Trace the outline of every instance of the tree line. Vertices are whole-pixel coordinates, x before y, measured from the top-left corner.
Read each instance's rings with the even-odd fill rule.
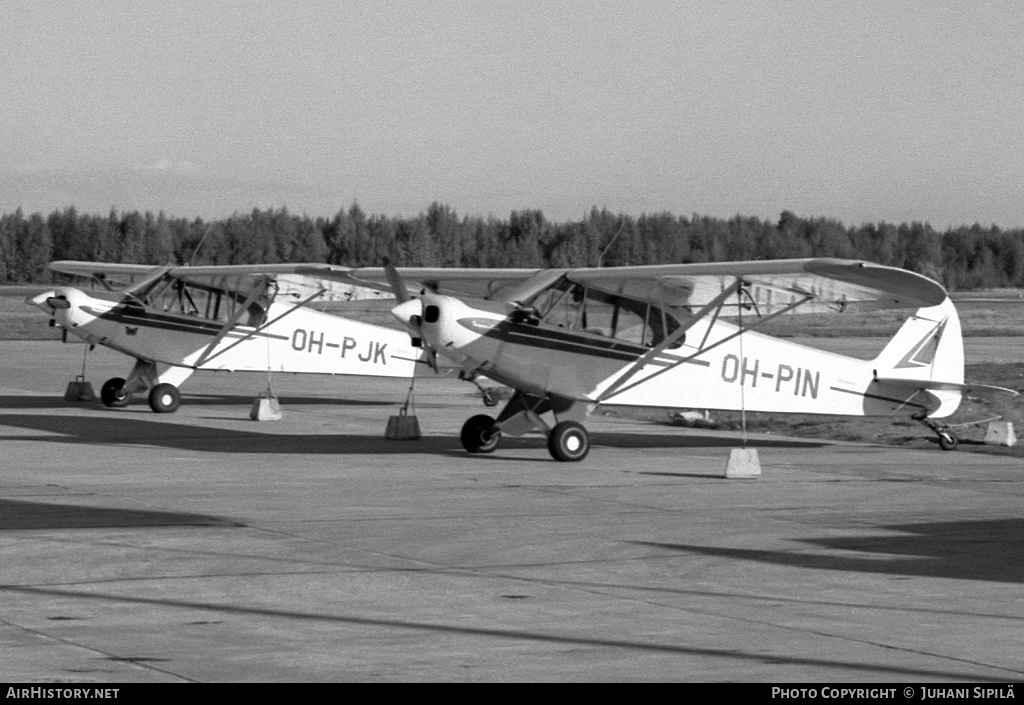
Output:
[[[549,222],[540,210],[513,211],[507,219],[459,215],[447,205],[435,202],[414,218],[367,214],[356,203],[328,218],[291,214],[284,208],[237,213],[222,220],[184,219],[160,214],[111,211],[107,216],[79,213],[74,207],[26,216],[21,209],[0,216],[0,283],[38,283],[50,281],[45,266],[51,259],[152,264],[245,264],[291,262],[326,262],[345,266],[380,265],[386,257],[399,266],[492,267],[576,267],[814,257],[856,258],[912,270],[941,281],[950,290],[1024,286],[1024,229],[1001,230],[998,226],[963,226],[938,232],[927,223],[870,223],[851,228],[834,219],[801,217],[785,210],[776,222],[738,215],[727,219],[696,215],[686,217],[664,212],[636,217],[594,208],[578,221]]]

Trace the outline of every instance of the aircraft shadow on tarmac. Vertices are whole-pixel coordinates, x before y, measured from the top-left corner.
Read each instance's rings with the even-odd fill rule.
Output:
[[[349,434],[283,434],[246,431],[141,419],[118,413],[77,417],[18,414],[0,414],[0,426],[11,426],[35,430],[54,435],[0,436],[4,440],[13,440],[94,445],[133,445],[162,447],[203,452],[232,453],[320,454],[334,455],[351,454],[375,454],[441,451],[459,445],[458,438],[426,437],[413,444],[406,442],[382,443],[383,425],[381,435]]]
[[[808,539],[800,542],[829,551],[843,551],[845,555],[824,553],[812,554],[803,550],[791,551],[744,549],[669,543],[638,542],[642,545],[683,553],[690,553],[797,568],[883,574],[912,577],[930,577],[1024,584],[1024,562],[1020,562],[1020,547],[1024,541],[1024,519],[1011,518],[887,525],[878,528],[900,532],[899,535]],[[852,556],[849,552],[860,552],[862,556]]]
[[[373,400],[351,399],[332,397],[319,397],[284,394],[277,397],[282,404],[342,406],[396,406],[396,400]],[[244,408],[250,405],[257,395],[239,395],[191,394],[183,396],[183,403],[192,406],[236,406]],[[140,396],[137,401],[142,404],[146,403]]]
[[[142,445],[208,452],[230,452],[296,454],[369,454],[450,453],[481,460],[491,457],[501,458],[501,448],[494,456],[470,455],[463,451],[457,434],[424,437],[417,441],[400,441],[381,443],[386,418],[381,417],[381,434],[346,433],[342,427],[337,434],[285,434],[238,430],[151,420],[148,414],[140,417],[112,412],[107,414],[68,417],[30,414],[0,414],[0,426],[26,428],[54,435],[1,435],[1,439],[97,445]],[[734,448],[738,442],[735,438],[672,433],[595,432],[592,436],[594,445],[623,448]],[[547,449],[547,440],[541,435],[529,435],[521,438],[502,439],[504,448]],[[759,439],[748,444],[759,447],[817,447],[825,444],[811,441],[772,439]]]
[[[31,409],[82,408],[97,409],[105,409],[100,402],[69,402],[58,396],[22,396],[9,395],[0,397],[0,408]],[[284,395],[277,397],[284,403],[307,405],[352,406],[396,406],[395,400],[365,400],[330,397],[291,395]],[[192,394],[183,396],[183,403],[190,406],[237,406],[243,409],[251,404],[258,395],[208,394]],[[146,408],[145,398],[141,395],[133,399],[131,406]]]
[[[239,528],[245,524],[214,517],[188,513],[117,508],[89,507],[8,499],[0,499],[0,531],[25,530],[157,527],[203,526]]]
[[[0,408],[23,409],[53,409],[70,407],[73,404],[65,400],[61,397],[53,396],[27,396],[7,395],[5,396],[0,396]],[[81,406],[82,402],[75,405]]]

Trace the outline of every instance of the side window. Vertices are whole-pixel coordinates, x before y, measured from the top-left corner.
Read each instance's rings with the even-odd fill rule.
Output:
[[[239,308],[246,299],[241,293],[221,288],[190,283],[166,275],[135,294],[143,304],[159,311],[182,315],[192,316],[222,323],[236,320],[244,325],[258,327],[267,320],[267,300],[264,296],[250,303],[246,311],[239,317]]]
[[[648,347],[656,346],[679,327],[679,322],[670,314],[657,305],[642,300],[623,297],[563,280],[533,300],[532,304],[544,324],[561,328],[588,333]],[[679,347],[682,343],[681,339],[670,347]]]

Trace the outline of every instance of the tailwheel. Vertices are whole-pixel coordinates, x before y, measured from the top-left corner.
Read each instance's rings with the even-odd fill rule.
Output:
[[[548,438],[548,447],[551,454],[557,461],[572,462],[583,460],[589,452],[589,435],[583,425],[573,421],[564,421],[557,424],[550,432]]]
[[[149,393],[149,404],[152,410],[157,413],[170,413],[176,411],[179,407],[181,403],[181,396],[179,391],[174,385],[167,383],[161,383],[154,386]]]
[[[922,416],[913,417],[927,426],[937,435],[940,448],[945,451],[951,451],[957,448],[959,441],[955,434],[952,431],[949,426]]]
[[[101,388],[101,400],[104,405],[111,408],[121,408],[127,406],[130,400],[130,395],[124,391],[125,379],[121,378],[111,378],[105,382]]]
[[[494,426],[494,419],[487,415],[476,415],[466,421],[461,431],[461,442],[466,451],[470,453],[490,453],[496,449],[500,441],[501,433]]]

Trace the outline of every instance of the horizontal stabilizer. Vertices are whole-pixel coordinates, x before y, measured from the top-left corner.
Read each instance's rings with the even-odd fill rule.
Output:
[[[963,395],[987,397],[1012,396],[1019,396],[1019,392],[1006,388],[990,385],[949,382],[934,380],[920,380],[901,378],[876,377],[875,381],[881,384],[898,387],[910,391],[922,390],[927,391],[941,391],[958,392]]]

